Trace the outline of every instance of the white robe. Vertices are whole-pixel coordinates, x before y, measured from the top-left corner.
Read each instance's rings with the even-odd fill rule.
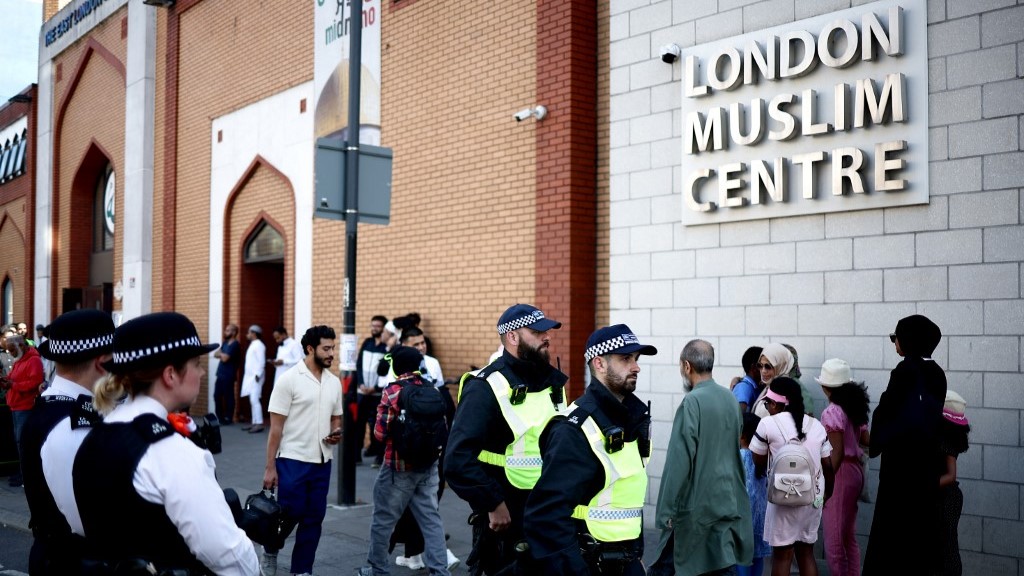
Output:
[[[266,348],[262,341],[253,339],[250,343],[246,352],[243,377],[239,396],[246,397],[254,393],[260,395],[262,392],[262,386],[265,379]]]

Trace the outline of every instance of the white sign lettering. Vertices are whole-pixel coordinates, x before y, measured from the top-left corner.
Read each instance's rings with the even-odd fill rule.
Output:
[[[682,163],[683,223],[687,225],[928,203],[927,56],[926,4],[924,0],[884,0],[876,3],[704,45],[683,52],[683,88]]]

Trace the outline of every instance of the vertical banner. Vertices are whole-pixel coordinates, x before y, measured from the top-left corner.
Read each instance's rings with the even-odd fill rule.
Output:
[[[349,32],[353,23],[350,17],[350,3],[346,0],[315,0],[314,32],[315,44],[314,62],[315,118],[315,137],[347,137],[349,73]],[[362,8],[362,35],[360,107],[360,142],[365,144],[380,145],[381,27],[381,0],[364,0]]]

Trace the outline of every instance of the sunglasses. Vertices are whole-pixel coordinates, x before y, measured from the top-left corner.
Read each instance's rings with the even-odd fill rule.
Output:
[[[754,365],[760,370],[774,370],[774,366],[770,364],[766,363],[758,363]]]
[[[896,335],[893,333],[892,332],[889,336],[890,341],[893,343],[895,343],[897,339]]]

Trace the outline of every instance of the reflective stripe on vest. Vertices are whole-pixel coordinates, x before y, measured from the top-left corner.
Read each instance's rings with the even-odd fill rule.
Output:
[[[572,518],[585,521],[589,532],[597,540],[603,542],[616,542],[637,539],[642,534],[642,515],[648,480],[645,467],[645,459],[641,458],[636,441],[625,443],[620,451],[608,455],[605,447],[604,436],[594,419],[588,416],[581,427],[587,437],[589,445],[604,469],[605,485],[594,497],[587,506],[579,505],[573,510]]]
[[[542,466],[539,445],[539,438],[548,422],[557,412],[556,407],[551,403],[550,387],[540,391],[527,393],[525,401],[519,405],[513,406],[510,401],[511,385],[500,371],[494,371],[486,379],[496,399],[504,419],[512,432],[513,441],[507,446],[504,455],[484,450],[477,457],[481,462],[502,467],[510,484],[520,489],[532,489],[540,477]]]

